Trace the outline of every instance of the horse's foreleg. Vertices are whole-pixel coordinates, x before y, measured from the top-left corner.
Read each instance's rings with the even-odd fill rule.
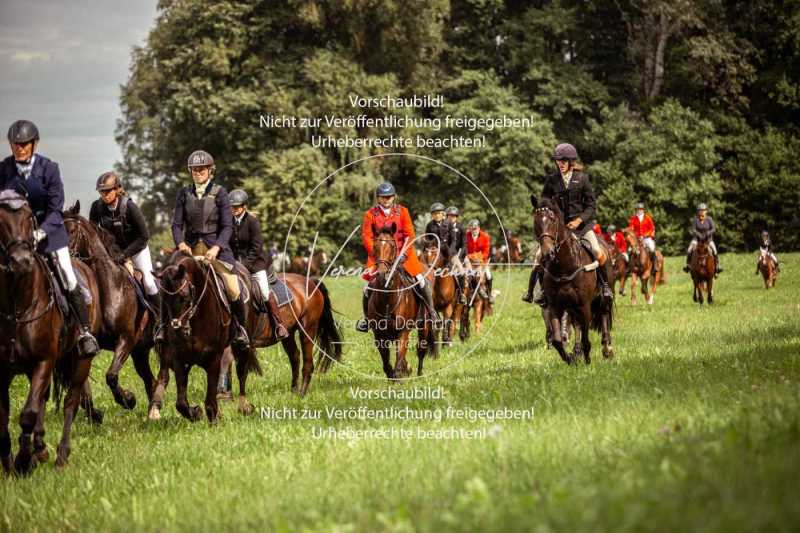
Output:
[[[313,339],[316,338],[317,332],[317,328],[309,325],[303,333],[301,333],[301,341],[303,356],[303,381],[300,390],[300,397],[305,396],[310,385],[314,369],[313,350],[314,352],[314,343]]]
[[[247,398],[246,387],[249,370],[248,369],[248,361],[250,360],[252,352],[256,348],[250,348],[234,351],[234,358],[236,365],[237,378],[239,383],[239,388],[238,409],[240,413],[247,415],[252,414],[254,409]],[[292,339],[294,343],[292,335],[286,339]],[[226,347],[225,351],[230,350],[230,347]]]
[[[586,365],[590,364],[590,357],[591,345],[589,333],[590,333],[591,316],[591,309],[590,304],[586,304],[582,309],[580,319],[581,343],[584,360]]]
[[[557,351],[564,362],[571,365],[573,361],[571,356],[567,354],[566,350],[564,348],[564,340],[562,334],[562,322],[558,314],[553,310],[548,311],[551,336],[551,343]]]
[[[169,382],[169,367],[160,353],[159,356],[159,371],[156,384],[150,404],[148,416],[149,420],[160,420],[160,413],[166,388]]]
[[[39,410],[37,421],[34,431],[33,442],[34,456],[38,464],[44,464],[48,462],[49,458],[49,453],[45,442],[44,441],[45,434],[44,421],[45,410],[43,402],[43,408]],[[48,391],[45,395],[45,404],[49,394],[49,385],[48,387]]]
[[[20,416],[20,426],[22,431],[19,439],[20,449],[15,461],[15,470],[17,474],[28,475],[36,465],[32,460],[32,437],[38,418],[40,409],[44,409],[45,395],[49,386],[53,368],[53,360],[45,360],[36,365],[30,377],[30,389],[27,399]]]
[[[126,338],[120,338],[115,348],[112,360],[106,374],[106,382],[112,393],[116,403],[125,409],[133,409],[136,404],[136,398],[134,393],[119,386],[119,374],[121,369],[127,360],[132,349],[132,343]]]
[[[140,377],[143,383],[148,399],[148,403],[152,402],[153,397],[157,383],[150,366],[149,357],[149,348],[141,346],[136,346],[131,355],[132,355],[134,366],[137,373]]]
[[[222,354],[212,360],[206,369],[207,379],[207,386],[204,404],[207,420],[212,424],[216,422],[219,412],[217,397],[217,391],[218,387],[222,361]]]
[[[407,328],[401,331],[396,343],[397,348],[394,372],[395,379],[401,379],[410,375],[410,370],[406,358],[410,331]]]
[[[631,303],[635,305],[637,302],[637,295],[636,291],[637,279],[638,277],[636,273],[632,273],[631,276],[630,290],[631,294]]]
[[[299,384],[300,364],[298,352],[298,348],[295,341],[293,332],[290,335],[281,341],[290,363],[292,376],[291,383],[291,390],[298,393],[300,392]]]
[[[7,370],[3,368],[3,371],[0,375],[0,464],[2,464],[3,471],[7,474],[12,473],[13,469],[13,462],[12,445],[9,430],[10,403],[9,396],[10,378]]]
[[[713,302],[713,277],[714,276],[710,277],[707,283],[707,296],[708,304],[712,304]]]
[[[609,323],[609,313],[604,310],[602,318],[601,327],[603,351],[603,357],[607,359],[612,359],[614,356],[614,351],[612,346],[612,342]]]
[[[56,467],[62,467],[66,466],[71,450],[70,441],[71,433],[71,429],[75,414],[78,407],[84,384],[88,377],[91,366],[91,359],[83,358],[79,358],[76,351],[69,355],[75,362],[75,367],[72,375],[70,381],[69,389],[63,405],[64,417],[64,421],[61,439],[57,448],[56,457]]]
[[[190,368],[174,361],[173,366],[173,371],[175,374],[176,387],[177,391],[176,410],[184,417],[191,421],[197,421],[202,416],[200,406],[190,406],[187,398],[188,378]]]
[[[394,379],[394,371],[391,365],[390,352],[391,341],[387,339],[380,339],[376,337],[375,340],[378,350],[381,356],[384,372],[388,379]]]

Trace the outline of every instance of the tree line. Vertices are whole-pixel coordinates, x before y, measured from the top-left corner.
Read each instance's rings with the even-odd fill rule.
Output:
[[[397,186],[400,200],[422,219],[433,201],[458,205],[466,218],[478,218],[497,239],[500,227],[481,196],[449,168],[418,158],[375,158],[350,166],[325,183],[292,222],[306,195],[326,176],[349,163],[383,152],[379,149],[311,147],[310,136],[386,136],[398,133],[377,128],[259,128],[260,115],[312,116],[353,114],[348,95],[385,96],[444,95],[443,107],[363,110],[372,117],[398,113],[426,118],[453,116],[500,116],[532,118],[532,127],[486,131],[486,148],[425,149],[415,152],[444,162],[467,175],[497,208],[504,226],[532,241],[529,194],[540,194],[544,176],[556,169],[549,157],[558,141],[575,144],[591,178],[598,198],[598,222],[624,226],[637,201],[644,201],[658,224],[658,244],[670,254],[682,253],[689,236],[688,225],[698,202],[706,202],[719,228],[717,239],[721,250],[753,250],[761,229],[768,229],[780,250],[800,249],[800,165],[796,156],[800,151],[800,0],[747,2],[722,0],[523,1],[519,0],[308,0],[252,1],[160,0],[157,19],[144,45],[133,50],[129,78],[121,91],[122,116],[116,132],[124,156],[118,167],[163,242],[177,189],[189,181],[185,157],[199,147],[215,155],[219,179],[229,188],[242,187],[250,193],[269,240],[283,242],[291,225],[290,250],[303,249],[319,230],[317,246],[337,249],[372,203],[375,184],[388,179]],[[357,256],[359,247],[353,244],[344,255]],[[404,135],[432,134],[405,128]],[[462,134],[444,129],[432,135]]]

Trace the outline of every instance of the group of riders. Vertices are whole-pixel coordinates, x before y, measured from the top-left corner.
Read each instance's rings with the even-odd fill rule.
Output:
[[[245,308],[234,265],[238,261],[246,267],[261,292],[263,303],[258,311],[269,314],[279,339],[288,335],[274,301],[270,298],[271,256],[264,253],[262,234],[258,218],[248,211],[248,194],[239,188],[230,192],[214,180],[215,163],[212,154],[198,149],[189,156],[186,166],[193,182],[178,191],[172,219],[172,234],[176,249],[205,260],[221,278],[237,325],[233,343],[248,346],[250,341],[244,326]],[[57,164],[36,151],[40,136],[37,127],[30,121],[18,120],[9,127],[8,134],[12,155],[0,163],[0,190],[13,190],[26,197],[37,222],[34,239],[38,252],[53,258],[64,284],[67,300],[80,325],[78,347],[80,355],[90,357],[98,351],[98,343],[90,331],[88,312],[71,261],[68,235],[63,221],[64,187]],[[141,210],[126,193],[118,174],[107,171],[98,178],[96,188],[100,198],[91,205],[90,220],[110,233],[121,251],[115,258],[118,263],[141,271],[143,289],[149,303],[160,312],[160,324],[155,333],[155,342],[162,342],[166,316],[153,270],[148,243],[149,233]],[[426,227],[426,240],[437,242],[442,256],[457,282],[459,303],[466,303],[465,279],[471,265],[477,266],[485,286],[479,285],[482,297],[492,299],[492,276],[489,267],[490,238],[474,218],[465,228],[459,221],[459,208],[436,202],[430,208],[432,219]],[[398,253],[398,264],[420,289],[419,298],[431,317],[438,321],[429,280],[414,248],[416,237],[410,211],[397,202],[395,186],[383,182],[376,189],[377,204],[365,212],[362,227],[363,245],[367,253],[367,266],[364,277],[368,282],[375,273],[375,259],[372,252],[376,234],[381,228],[393,227]],[[608,259],[598,240],[599,227],[595,223],[595,198],[589,178],[582,170],[575,147],[569,144],[559,144],[552,155],[558,170],[546,178],[542,196],[557,202],[563,214],[564,224],[586,243],[600,266]],[[717,273],[721,271],[713,238],[715,227],[705,204],[699,204],[692,228],[694,236],[688,250],[687,261],[699,241],[707,242],[716,260]],[[628,225],[651,254],[655,255],[655,223],[640,202]],[[543,303],[541,261],[541,253],[537,252],[525,301]],[[610,225],[605,238],[627,258],[627,246],[623,235]],[[613,298],[603,267],[596,270],[602,298]],[[777,265],[766,230],[762,235],[762,253],[770,253]],[[367,331],[366,319],[360,319],[356,326],[359,331]],[[368,295],[365,287],[363,303],[366,318]]]

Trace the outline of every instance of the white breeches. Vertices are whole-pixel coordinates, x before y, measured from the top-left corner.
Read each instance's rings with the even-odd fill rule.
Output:
[[[260,270],[251,275],[251,279],[255,281],[258,285],[262,295],[264,301],[267,301],[269,298],[270,292],[267,274],[266,270]]]
[[[149,247],[146,247],[131,258],[135,268],[141,271],[143,275],[143,283],[145,291],[148,296],[154,295],[159,292],[152,272],[153,268]]]
[[[73,269],[71,262],[71,258],[68,247],[64,247],[55,251],[57,262],[67,284],[67,290],[70,291],[74,290],[78,284],[77,278]]]

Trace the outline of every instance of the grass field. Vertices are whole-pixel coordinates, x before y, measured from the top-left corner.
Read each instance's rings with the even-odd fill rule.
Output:
[[[683,531],[689,528],[716,531],[798,531],[800,522],[800,254],[785,254],[776,290],[765,291],[751,255],[724,256],[713,307],[692,303],[690,279],[680,271],[682,258],[668,259],[669,282],[658,290],[653,307],[618,297],[613,335],[617,359],[602,360],[598,335],[593,334],[592,365],[569,367],[544,347],[541,314],[518,299],[527,282],[527,272],[497,273],[495,287],[502,292],[484,334],[426,363],[427,379],[393,387],[383,380],[379,357],[366,336],[346,330],[345,367],[336,366],[326,375],[315,375],[308,396],[302,400],[289,392],[289,368],[285,355],[274,347],[261,352],[266,376],[250,380],[251,400],[257,409],[288,408],[321,412],[321,420],[272,420],[238,414],[231,402],[223,405],[224,419],[215,426],[184,421],[174,409],[174,380],[170,383],[161,422],[147,422],[142,385],[129,364],[120,381],[135,391],[140,401],[132,413],[117,408],[103,380],[110,354],[96,358],[92,376],[97,405],[107,413],[102,427],[90,427],[82,415],[75,426],[71,464],[58,472],[50,461],[27,479],[0,479],[0,530],[12,532],[66,530],[143,531],[287,530],[392,531],[483,530]],[[325,408],[357,408],[373,412],[394,406],[416,414],[446,412],[476,414],[468,409],[534,410],[533,420],[330,420]],[[313,438],[315,428],[331,429],[480,430],[486,437],[473,439],[367,438],[353,439]],[[360,313],[360,280],[328,281],[334,305],[348,323]],[[441,387],[444,399],[411,400],[359,399],[351,397],[351,386],[368,391]],[[17,420],[28,382],[19,376],[12,385],[12,431],[16,450]],[[61,417],[48,408],[46,439],[53,457],[61,426]],[[200,404],[206,375],[194,369],[189,399]]]

